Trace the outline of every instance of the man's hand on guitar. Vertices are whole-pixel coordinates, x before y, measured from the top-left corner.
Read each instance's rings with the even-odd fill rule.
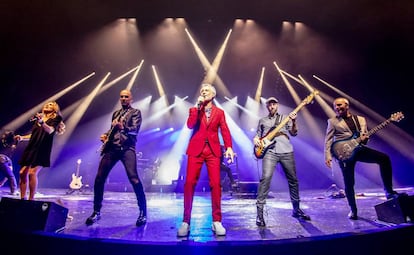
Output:
[[[254,145],[257,146],[261,146],[262,144],[261,143],[261,139],[259,137],[255,136],[253,140]]]
[[[327,159],[325,162],[326,166],[331,169],[332,167],[332,159]]]
[[[367,144],[369,137],[370,136],[366,133],[361,133],[360,137],[362,145],[363,144]]]
[[[292,112],[289,114],[289,118],[293,120],[295,120],[297,117],[297,113],[296,112]]]
[[[123,121],[121,120],[117,121],[119,120],[114,120],[112,123],[113,128],[117,128],[116,129],[120,130],[124,129]]]
[[[108,135],[105,133],[100,136],[100,141],[104,143],[108,140]]]

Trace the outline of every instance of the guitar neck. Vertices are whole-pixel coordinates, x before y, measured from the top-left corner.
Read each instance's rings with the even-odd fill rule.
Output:
[[[370,136],[374,134],[378,131],[382,129],[388,125],[390,122],[391,124],[391,118],[388,119],[381,123],[376,126],[368,131],[367,135]],[[361,137],[358,137],[357,140],[358,144],[359,143],[362,141]]]
[[[76,176],[79,176],[80,169],[81,159],[78,159],[77,164],[76,172]]]
[[[272,140],[277,134],[281,129],[284,126],[289,122],[290,118],[288,117],[286,117],[278,124],[276,128],[275,128],[264,137],[268,140]],[[289,115],[293,113],[296,113],[303,107],[308,103],[308,99],[307,98],[301,102]]]
[[[370,130],[368,133],[368,135],[370,135],[374,134],[378,131],[382,129],[388,125],[390,122],[391,124],[391,120],[390,118],[386,120]]]
[[[281,129],[282,127],[288,123],[289,119],[287,116],[286,118],[285,118],[280,122],[276,128],[275,128],[264,137],[268,140],[273,140],[273,139],[278,133]]]

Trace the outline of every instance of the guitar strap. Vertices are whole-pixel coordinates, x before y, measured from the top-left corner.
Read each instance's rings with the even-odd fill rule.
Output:
[[[283,118],[283,115],[278,113],[277,114],[277,115],[275,119],[275,122],[274,127],[276,128],[281,122]],[[289,139],[290,139],[290,137],[284,133],[279,131],[275,136],[275,137],[281,135],[283,135]]]
[[[361,131],[361,128],[357,115],[352,115],[352,118],[356,127],[358,133],[362,132]]]
[[[119,121],[123,115],[124,116],[127,112],[128,110],[125,111],[124,109],[120,109],[117,114],[117,117],[113,118],[116,119]]]
[[[276,126],[279,125],[281,121],[283,116],[281,114],[277,114],[276,118],[275,119],[274,127],[278,127]]]
[[[354,123],[355,123],[358,133],[359,134],[361,134],[361,128],[357,115],[352,115]],[[361,144],[366,145],[368,141],[369,140],[366,140],[361,143]]]
[[[343,119],[350,130],[353,134],[354,135],[356,135],[360,133],[360,129],[361,129],[358,119],[356,115],[351,115],[351,116],[347,118],[343,118]]]

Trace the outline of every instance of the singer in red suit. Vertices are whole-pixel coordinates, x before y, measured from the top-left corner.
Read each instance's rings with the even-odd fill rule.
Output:
[[[200,96],[198,99],[197,105],[189,109],[189,115],[187,121],[187,127],[193,130],[186,152],[188,158],[186,176],[184,187],[184,212],[182,224],[178,230],[177,236],[188,236],[190,229],[191,214],[195,188],[200,176],[202,165],[206,163],[211,191],[212,221],[213,219],[212,229],[215,234],[221,236],[226,234],[226,229],[222,226],[221,198],[220,163],[222,152],[219,137],[219,128],[226,150],[223,155],[231,161],[233,161],[234,157],[231,134],[227,124],[224,111],[213,104],[213,100],[216,95],[216,89],[210,84],[202,84],[200,91]]]

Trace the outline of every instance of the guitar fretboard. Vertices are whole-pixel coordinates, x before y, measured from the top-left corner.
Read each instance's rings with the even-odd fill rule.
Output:
[[[371,135],[387,126],[390,122],[391,124],[391,119],[387,119],[387,120],[381,123],[375,127],[371,129],[368,133],[368,135]]]

